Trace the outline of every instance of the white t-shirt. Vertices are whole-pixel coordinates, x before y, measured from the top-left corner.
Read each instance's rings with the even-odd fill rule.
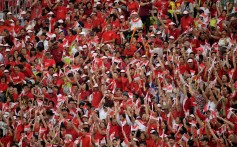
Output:
[[[140,18],[139,20],[135,22],[136,21],[131,21],[129,22],[131,26],[130,29],[131,31],[135,29],[133,28],[142,28],[143,26],[143,24]]]
[[[100,120],[106,119],[107,114],[108,113],[104,111],[103,106],[99,111],[99,116]]]
[[[208,16],[210,13],[209,9],[208,8],[200,7],[200,9],[204,11],[204,14]]]

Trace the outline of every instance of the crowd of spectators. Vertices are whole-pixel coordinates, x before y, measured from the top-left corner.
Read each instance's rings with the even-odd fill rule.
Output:
[[[6,12],[4,18],[0,20],[0,147],[6,147],[165,147],[237,147],[237,71],[236,67],[237,57],[237,0],[29,0],[29,7],[16,14],[10,11]]]

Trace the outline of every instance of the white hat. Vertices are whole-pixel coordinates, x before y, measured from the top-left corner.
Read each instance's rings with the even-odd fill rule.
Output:
[[[131,13],[131,15],[137,15],[138,13],[134,11],[134,12]]]
[[[87,118],[89,117],[86,115],[81,116]]]
[[[26,12],[24,11],[22,11],[21,14],[22,15],[26,14]]]
[[[95,15],[97,13],[93,12],[92,11],[91,15]]]
[[[108,59],[108,57],[106,56],[104,56],[100,59]]]
[[[51,11],[47,14],[51,15],[55,14]]]
[[[161,107],[161,104],[157,104],[157,107]]]
[[[66,48],[68,48],[71,47],[67,44],[63,46]]]
[[[32,33],[33,31],[32,30],[28,30],[27,33]]]
[[[98,87],[98,84],[96,84],[92,87],[94,88]]]
[[[83,78],[88,76],[84,74],[80,77]]]
[[[174,36],[170,36],[169,39],[174,39]]]
[[[87,33],[84,32],[82,32],[78,34],[82,35],[85,35]]]
[[[55,73],[54,72],[53,77],[57,77],[58,75],[59,74]]]
[[[8,47],[5,51],[11,51]]]
[[[186,62],[191,63],[193,62],[193,59],[187,59],[189,60]]]
[[[189,12],[185,10],[183,13],[184,14],[188,14]]]
[[[155,35],[153,34],[149,35],[152,37],[155,37]]]
[[[59,22],[57,23],[63,23],[63,20],[61,19],[57,21]]]
[[[169,25],[176,25],[174,24],[176,23],[173,22],[169,23]]]
[[[5,20],[4,19],[0,19],[0,22],[5,22]]]
[[[161,34],[161,31],[159,31],[155,34]]]
[[[0,64],[0,68],[2,66],[6,66],[4,64]]]
[[[119,18],[121,18],[119,19],[125,18],[122,14]]]
[[[55,38],[56,36],[56,34],[50,33],[45,34],[50,38]]]
[[[124,73],[125,73],[125,70],[122,70],[119,72]]]
[[[12,19],[8,20],[11,22],[14,22],[14,20]]]
[[[95,4],[97,5],[100,5],[101,3],[99,1]]]
[[[82,48],[87,48],[87,45],[83,45]]]
[[[4,74],[5,73],[9,72],[9,70],[4,70]]]
[[[153,128],[150,132],[150,134],[151,134],[158,132],[154,129]]]
[[[192,114],[188,116],[192,117],[196,117]]]
[[[10,12],[8,12],[7,15],[12,15],[12,13]]]
[[[159,62],[157,65],[156,63],[156,67],[160,67],[161,66]]]

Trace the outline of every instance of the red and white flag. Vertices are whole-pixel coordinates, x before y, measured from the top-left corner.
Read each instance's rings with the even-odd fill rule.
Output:
[[[38,106],[42,106],[43,105],[43,101],[38,99],[37,102]]]
[[[188,142],[189,138],[190,138],[188,134],[184,133],[186,134],[183,134],[182,139],[186,142]]]
[[[112,134],[111,132],[110,139],[110,140],[114,140],[113,139],[115,136],[115,132],[113,132]]]
[[[209,109],[209,103],[207,103],[204,107],[203,112],[207,112]]]
[[[230,118],[233,113],[232,111],[233,109],[233,108],[229,108],[227,111],[227,119],[231,119]]]

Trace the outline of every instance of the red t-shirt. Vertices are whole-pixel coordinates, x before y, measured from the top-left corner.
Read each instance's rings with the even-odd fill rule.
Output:
[[[6,83],[0,83],[0,92],[5,92],[7,90],[8,86],[8,84]]]
[[[192,17],[188,16],[189,17],[182,17],[181,20],[181,27],[183,31],[185,31],[189,29],[190,27],[194,25],[194,21]]]
[[[60,46],[56,49],[51,50],[51,54],[52,54],[55,61],[57,63],[61,62],[63,51],[64,50],[62,46]]]
[[[103,41],[105,41],[103,42],[112,40],[116,37],[116,33],[114,31],[110,30],[111,31],[105,31],[102,35]]]
[[[66,129],[66,134],[71,134],[72,135],[72,139],[73,141],[78,137],[78,133],[76,131],[76,129],[75,131],[72,127],[71,129]]]
[[[139,3],[135,1],[131,3],[127,2],[126,4],[128,8],[128,11],[131,13],[133,11],[137,12],[139,7]]]
[[[162,141],[160,140],[156,141],[158,142],[155,141],[151,138],[147,140],[146,143],[147,143],[147,147],[159,147],[162,143]]]
[[[35,6],[30,10],[32,10],[31,13],[31,19],[40,18],[42,14],[42,6]]]
[[[89,134],[87,134],[84,136],[83,137],[81,133],[79,133],[79,136],[81,136],[79,142],[80,144],[81,142],[81,147],[91,147],[91,135]]]
[[[55,60],[53,59],[45,59],[44,62],[44,68],[47,68],[51,66],[55,65]]]
[[[24,80],[25,76],[22,72],[20,72],[17,74],[14,72],[12,72],[11,75],[11,77],[14,83],[21,82]]]
[[[65,20],[66,19],[67,9],[65,6],[58,6],[56,9],[56,18],[57,20],[61,19]]]
[[[102,92],[98,91],[96,91],[92,93],[92,97],[93,97],[92,101],[92,105],[94,108],[98,108],[98,107],[103,95],[102,96]]]

